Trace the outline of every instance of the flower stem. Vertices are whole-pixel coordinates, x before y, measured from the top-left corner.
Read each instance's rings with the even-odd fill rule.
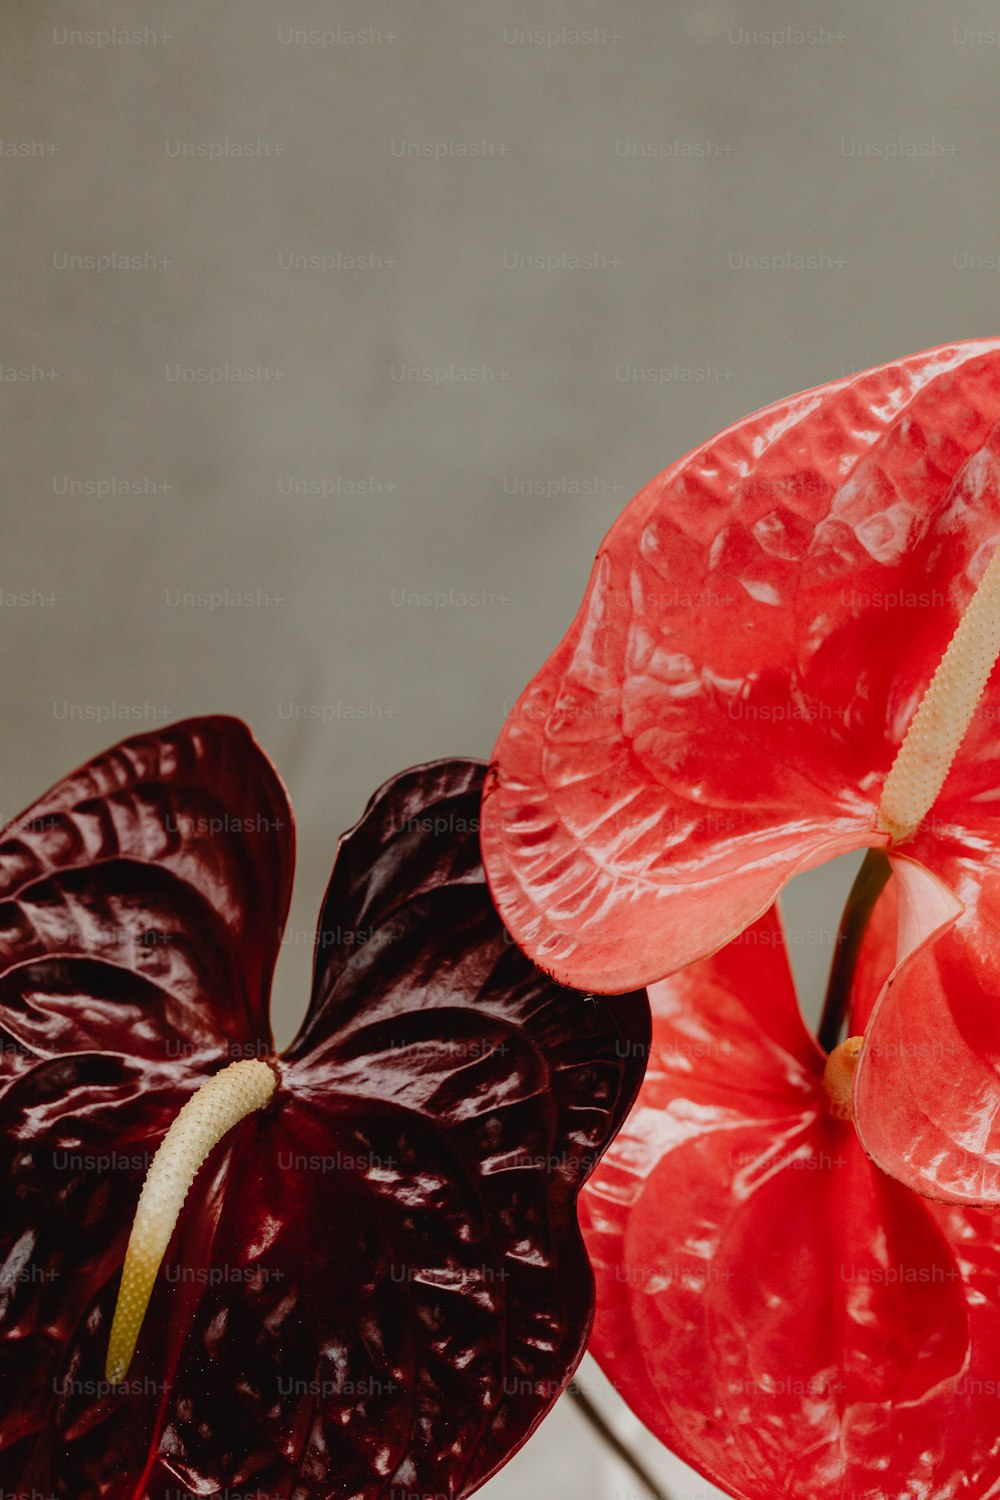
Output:
[[[567,1394],[577,1410],[606,1445],[638,1481],[642,1489],[648,1492],[649,1500],[671,1500],[651,1471],[634,1455],[613,1430],[591,1399],[586,1395],[577,1382],[573,1380],[567,1389]]]
[[[849,893],[842,917],[818,1034],[818,1042],[829,1053],[838,1044],[847,1014],[853,980],[864,934],[878,898],[889,879],[891,868],[885,851],[879,847],[868,850]]]

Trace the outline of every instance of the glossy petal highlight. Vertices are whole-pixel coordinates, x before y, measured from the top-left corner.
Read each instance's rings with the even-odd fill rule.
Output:
[[[651,1066],[632,1115],[582,1197],[584,1228],[598,1283],[598,1314],[590,1348],[635,1412],[674,1451],[738,1500],[842,1500],[916,1494],[931,1500],[993,1496],[1000,1481],[1000,1451],[997,1444],[995,1351],[1000,1333],[1000,1228],[990,1214],[929,1203],[887,1177],[866,1159],[851,1128],[824,1113],[821,1082],[823,1060],[801,1027],[789,973],[779,973],[780,927],[770,912],[727,949],[655,987]],[[876,908],[877,928],[859,969],[863,988],[851,1027],[863,1021],[870,968],[879,966],[897,897],[890,884]],[[693,1026],[714,1059],[711,1083],[677,1063]],[[760,1046],[729,1040],[760,1033]],[[778,959],[760,965],[762,949]]]
[[[45,800],[59,812],[52,826],[23,821],[7,855],[11,878],[0,931],[0,1156],[9,1202],[0,1237],[0,1374],[15,1393],[0,1419],[0,1489],[104,1500],[264,1492],[273,1500],[324,1500],[340,1487],[365,1500],[396,1492],[469,1494],[512,1455],[551,1407],[584,1352],[594,1292],[575,1212],[578,1191],[627,1114],[647,1060],[650,1013],[641,993],[593,1001],[553,985],[512,944],[490,902],[477,848],[483,766],[458,760],[415,769],[385,786],[340,847],[320,925],[313,1001],[302,1033],[284,1058],[274,1058],[257,985],[260,958],[277,950],[290,873],[289,816],[276,843],[270,823],[281,786],[241,725],[202,720],[118,747]],[[239,1121],[208,1154],[177,1217],[124,1385],[104,1379],[104,1360],[125,1244],[146,1169],[183,1102],[238,1058],[264,1058],[279,1080],[267,1107]],[[210,796],[228,809],[217,850],[192,815],[172,845],[174,811],[209,807],[198,766],[227,768]]]
[[[764,911],[790,876],[846,850],[885,842],[875,823],[881,787],[914,712],[1000,537],[1000,340],[939,348],[805,393],[746,418],[664,472],[629,504],[600,550],[581,611],[565,640],[519,700],[498,741],[484,803],[484,848],[488,875],[501,914],[524,951],[561,981],[599,991],[654,981],[717,949]],[[983,711],[1000,703],[994,673]],[[963,778],[965,746],[951,775]]]

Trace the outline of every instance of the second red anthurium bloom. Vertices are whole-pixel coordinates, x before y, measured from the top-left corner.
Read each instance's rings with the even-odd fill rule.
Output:
[[[839,1118],[824,1076],[826,1059],[802,1023],[777,912],[773,908],[719,953],[652,987],[653,1043],[646,1078],[629,1119],[582,1195],[582,1223],[597,1277],[598,1313],[590,1349],[637,1415],[677,1454],[740,1500],[985,1500],[1000,1492],[997,1412],[1000,1401],[1000,1221],[993,1211],[927,1201],[884,1174],[867,1159],[849,1122]],[[875,908],[851,989],[850,1028],[863,1031],[892,951],[898,887],[890,881]]]
[[[601,547],[581,610],[567,636],[514,708],[498,743],[484,802],[484,861],[500,914],[526,953],[561,982],[604,993],[654,982],[718,950],[761,915],[793,875],[851,849],[885,846],[891,857],[900,913],[896,951],[865,1032],[854,1088],[854,1120],[865,1149],[887,1171],[923,1194],[957,1202],[1000,1204],[1000,673],[991,669],[1000,645],[1000,563],[986,573],[1000,538],[1000,339],[938,348],[798,395],[740,421],[653,480],[627,508]]]

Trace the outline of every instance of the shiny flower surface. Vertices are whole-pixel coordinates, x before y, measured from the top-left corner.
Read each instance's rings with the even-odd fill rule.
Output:
[[[927,1201],[884,1174],[866,1158],[849,1123],[831,1118],[823,1085],[824,1056],[801,1022],[777,915],[771,909],[725,949],[650,989],[655,1026],[649,1069],[633,1112],[581,1197],[582,1223],[597,1277],[598,1313],[590,1350],[646,1425],[689,1463],[740,1500],[975,1500],[1000,1493],[1000,1374],[1000,1224],[995,1213]],[[894,943],[896,889],[890,882],[880,899],[856,975],[850,1026],[863,1031]]]
[[[717,950],[763,913],[789,878],[844,851],[890,844],[880,805],[888,773],[1000,539],[1000,340],[983,340],[937,349],[795,396],[739,422],[652,481],[627,508],[601,547],[583,605],[571,631],[513,709],[496,748],[484,805],[484,856],[491,888],[504,921],[529,956],[561,982],[604,993],[652,983]],[[923,1194],[957,1202],[1000,1204],[1000,673],[994,669],[932,808],[891,850],[900,897],[898,943],[867,1031],[853,1093],[856,1124],[865,1148],[888,1172]]]
[[[650,1016],[643,995],[589,1003],[549,982],[511,943],[492,909],[479,861],[477,818],[484,768],[470,761],[444,761],[405,772],[385,786],[341,844],[318,928],[312,1003],[296,1041],[276,1057],[268,1023],[268,989],[287,911],[293,860],[292,814],[276,773],[238,721],[205,718],[124,742],[61,783],[4,832],[0,850],[0,1134],[4,1192],[0,1248],[0,1491],[84,1500],[158,1500],[243,1494],[285,1500],[470,1494],[520,1446],[557,1397],[582,1354],[592,1313],[592,1282],[576,1219],[576,1193],[629,1110],[644,1065]],[[105,1356],[123,1256],[145,1172],[171,1121],[204,1080],[242,1059],[263,1059],[278,1075],[271,1102],[234,1126],[210,1155],[181,1211],[124,1381],[105,1380]]]

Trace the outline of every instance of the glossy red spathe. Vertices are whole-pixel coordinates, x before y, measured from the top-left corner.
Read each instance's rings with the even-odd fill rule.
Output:
[[[237,721],[205,718],[126,741],[66,780],[5,831],[0,850],[0,1151],[5,1197],[0,1233],[0,1491],[86,1500],[158,1500],[252,1494],[276,1500],[472,1492],[520,1446],[557,1397],[582,1354],[592,1310],[592,1282],[575,1215],[576,1194],[635,1097],[648,1043],[649,1011],[641,995],[587,1005],[534,970],[501,928],[486,891],[477,844],[483,767],[465,760],[419,767],[388,782],[341,844],[317,932],[313,998],[293,1046],[275,1058],[268,1019],[269,980],[287,912],[293,853],[291,811],[276,773]],[[272,1104],[230,1130],[197,1177],[177,1223],[124,1385],[109,1387],[103,1365],[124,1251],[147,1164],[184,1101],[212,1073],[242,1057],[267,1057],[280,1075]]]
[[[876,821],[882,786],[911,718],[1000,537],[1000,339],[940,348],[809,391],[746,418],[661,474],[627,507],[599,552],[586,597],[569,634],[520,699],[498,740],[484,802],[484,856],[491,888],[505,922],[530,957],[561,981],[599,992],[652,982],[720,948],[764,911],[791,876],[845,851],[887,842]],[[917,946],[901,937],[894,983],[873,1018],[856,1083],[857,1129],[876,1161],[918,1191],[949,1200],[1000,1203],[1000,1034],[994,1036],[989,996],[1000,988],[995,912],[1000,913],[1000,674],[996,670],[931,815],[898,854],[927,872],[920,901],[948,915],[922,924]],[[926,1032],[947,1031],[947,1045],[929,1067]]]
[[[919,1495],[924,1500],[976,1500],[1000,1489],[997,1349],[1000,1345],[1000,1221],[987,1211],[930,1203],[883,1174],[866,1158],[850,1126],[826,1113],[822,1084],[824,1056],[801,1023],[777,916],[770,910],[724,950],[653,987],[654,1033],[649,1069],[632,1114],[581,1198],[582,1223],[597,1278],[598,1312],[590,1348],[633,1410],[671,1449],[739,1500],[872,1500]],[[891,883],[881,897],[855,986],[850,1029],[862,1031],[894,946],[896,892]]]

